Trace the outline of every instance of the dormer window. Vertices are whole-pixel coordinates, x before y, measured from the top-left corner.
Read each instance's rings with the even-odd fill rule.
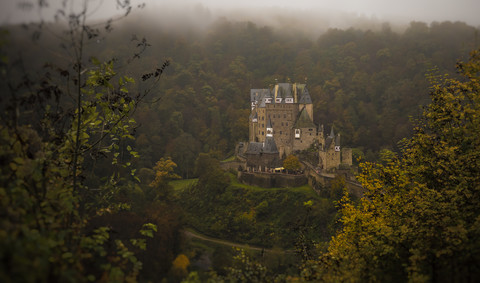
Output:
[[[338,152],[340,151],[340,146],[335,146],[335,151]]]
[[[295,129],[295,138],[298,139],[300,138],[300,129]]]
[[[265,98],[265,103],[271,103],[272,99],[273,98]]]
[[[282,98],[281,97],[277,97],[275,101],[275,103],[281,103],[282,102]]]
[[[293,101],[294,103],[293,98],[286,98],[285,101],[287,103],[293,103]]]

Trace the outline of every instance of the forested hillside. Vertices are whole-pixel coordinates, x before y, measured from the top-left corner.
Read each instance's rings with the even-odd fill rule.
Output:
[[[157,62],[164,58],[171,58],[172,65],[153,99],[162,99],[158,102],[145,105],[137,114],[137,119],[141,126],[138,130],[137,148],[142,153],[144,166],[148,167],[161,156],[170,156],[179,165],[178,169],[182,177],[191,177],[195,158],[199,152],[217,152],[219,159],[231,154],[236,142],[247,139],[249,106],[249,88],[269,88],[277,81],[306,82],[312,96],[315,122],[319,125],[324,124],[328,129],[332,125],[341,133],[343,145],[358,148],[357,154],[365,154],[368,160],[376,160],[380,149],[397,149],[397,142],[411,135],[412,126],[409,118],[417,118],[421,112],[421,106],[428,103],[426,74],[435,68],[440,73],[450,73],[457,60],[466,58],[477,42],[477,30],[465,24],[448,22],[428,24],[417,22],[411,23],[404,33],[394,33],[386,23],[382,30],[376,31],[351,29],[345,30],[332,29],[316,39],[256,25],[252,23],[236,23],[221,19],[203,35],[174,34],[162,30],[146,35],[152,46],[145,55],[148,62]]]
[[[342,136],[342,144],[357,149],[355,155],[366,155],[367,160],[376,160],[379,151],[384,148],[395,150],[400,140],[411,135],[410,117],[417,118],[421,112],[421,106],[428,103],[426,74],[434,70],[439,73],[451,73],[451,67],[460,59],[465,59],[479,41],[477,29],[460,22],[425,23],[413,22],[402,32],[394,32],[386,23],[381,30],[331,29],[317,38],[308,37],[301,32],[283,31],[249,22],[233,22],[222,18],[203,31],[171,31],[148,25],[137,26],[135,19],[116,28],[107,37],[87,46],[101,62],[115,58],[122,66],[131,60],[131,55],[137,54],[138,46],[145,47],[138,63],[122,71],[140,81],[143,74],[160,66],[166,58],[172,63],[165,73],[165,78],[149,95],[148,101],[140,107],[135,116],[139,124],[135,146],[142,155],[139,167],[151,168],[160,157],[169,156],[178,164],[178,173],[183,177],[192,176],[196,156],[201,152],[215,152],[219,159],[231,155],[236,142],[248,139],[249,88],[269,88],[277,82],[306,82],[313,100],[315,123],[329,127],[333,125]],[[27,51],[32,47],[28,39],[21,40],[25,46],[24,54],[32,64],[44,56],[59,59],[53,51],[37,56],[38,51],[58,49],[51,42],[40,37],[37,46],[48,46],[44,49],[35,48],[33,53]],[[13,37],[29,34],[27,30],[18,30]],[[47,39],[50,34],[46,33],[42,36]]]
[[[142,281],[180,280],[188,275],[189,255],[184,254],[182,226],[186,223],[206,233],[264,246],[289,248],[295,243],[303,260],[290,269],[300,271],[291,279],[347,281],[389,279],[425,281],[465,274],[464,281],[478,278],[478,255],[478,167],[478,98],[479,55],[473,52],[471,61],[454,67],[458,60],[466,61],[471,50],[478,48],[478,29],[459,22],[425,23],[413,22],[401,32],[392,30],[387,23],[379,30],[356,29],[330,29],[315,39],[301,30],[283,30],[254,23],[221,19],[208,26],[172,30],[144,22],[133,16],[118,24],[89,25],[85,0],[84,11],[57,13],[65,25],[48,22],[2,27],[0,35],[0,255],[0,281]],[[342,145],[354,148],[354,155],[375,162],[384,148],[401,153],[387,152],[378,164],[364,163],[360,177],[368,197],[352,203],[347,195],[342,200],[340,217],[334,209],[343,188],[341,180],[323,195],[311,197],[308,188],[287,191],[245,187],[232,181],[233,177],[222,170],[217,161],[232,155],[236,143],[248,139],[249,89],[271,87],[276,82],[306,82],[313,100],[315,122],[342,134]],[[242,281],[272,281],[277,276],[239,252],[240,266],[201,276],[222,280],[222,275]],[[169,182],[173,179],[199,177],[186,189],[175,191]],[[127,17],[131,10],[130,1],[118,1]],[[304,220],[297,234],[289,227]],[[336,234],[327,248],[323,242]]]

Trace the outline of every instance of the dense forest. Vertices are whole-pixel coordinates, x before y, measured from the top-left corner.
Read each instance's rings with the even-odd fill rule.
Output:
[[[149,165],[163,155],[170,156],[178,165],[179,174],[183,177],[191,176],[196,155],[200,152],[218,151],[219,158],[231,155],[236,142],[246,140],[248,133],[248,92],[250,88],[269,88],[277,81],[306,82],[312,96],[315,123],[329,127],[333,125],[342,135],[342,145],[357,148],[356,155],[366,155],[367,160],[377,160],[380,149],[396,150],[398,141],[412,134],[411,118],[418,118],[422,110],[420,106],[428,103],[426,75],[434,70],[439,73],[452,73],[451,67],[460,59],[465,59],[476,44],[478,30],[463,23],[448,22],[428,24],[414,22],[401,34],[393,32],[387,24],[380,31],[344,30],[332,29],[315,40],[295,34],[285,34],[268,27],[260,27],[252,23],[237,23],[221,20],[213,25],[209,31],[199,39],[161,32],[149,38],[153,47],[146,56],[153,58],[171,58],[172,66],[167,72],[168,79],[163,80],[158,95],[163,98],[161,103],[146,106],[139,111],[137,121],[141,124],[137,146],[144,152],[144,156],[152,156],[153,160],[143,160]]]
[[[248,138],[249,88],[269,88],[277,82],[306,82],[314,104],[314,122],[327,128],[334,126],[341,135],[343,145],[354,148],[357,157],[361,156],[371,161],[377,160],[381,149],[398,150],[397,143],[412,133],[411,119],[419,118],[422,106],[428,103],[426,75],[431,72],[452,73],[452,68],[458,60],[465,59],[478,43],[478,30],[461,22],[445,22],[428,24],[414,21],[402,32],[394,32],[387,23],[378,31],[351,28],[346,30],[332,29],[314,39],[300,33],[284,32],[250,22],[230,22],[226,19],[220,19],[202,33],[175,32],[147,26],[137,26],[135,20],[118,27],[106,37],[85,47],[101,61],[116,60],[120,70],[140,82],[142,75],[159,66],[167,59],[171,63],[159,85],[151,91],[147,101],[134,113],[138,123],[136,145],[141,157],[139,167],[151,168],[161,157],[170,156],[177,165],[177,173],[185,178],[193,176],[195,157],[201,152],[214,152],[219,159],[232,155],[235,144]],[[44,40],[32,45],[30,40],[23,38],[25,62],[42,64],[45,57],[58,60],[57,52],[37,54],[39,50],[61,50],[47,32],[43,32]],[[136,63],[122,69],[138,51],[134,51],[142,39],[147,46]],[[20,30],[11,36],[26,35]]]
[[[410,23],[402,32],[395,31],[386,23],[379,29],[331,29],[315,38],[299,30],[286,30],[222,18],[200,31],[194,28],[176,31],[142,23],[136,16],[127,16],[132,7],[125,0],[125,20],[89,25],[87,12],[56,14],[65,24],[47,22],[2,27],[0,37],[0,119],[0,280],[5,282],[22,281],[126,281],[211,282],[366,281],[476,281],[480,277],[479,256],[479,130],[480,59],[478,51],[478,29],[461,22]],[[360,167],[358,179],[365,189],[365,198],[351,199],[340,179],[317,196],[309,187],[292,190],[267,190],[245,186],[236,182],[234,172],[223,172],[218,162],[233,155],[236,143],[248,139],[249,89],[270,87],[277,82],[306,82],[314,104],[314,123],[335,128],[342,136],[342,144],[353,148]],[[206,234],[273,249],[296,250],[295,261],[266,267],[262,259],[239,250],[227,260],[224,253],[215,255],[218,263],[210,273],[190,266],[190,260],[203,257],[203,250],[185,240],[183,230],[187,226]],[[174,188],[171,180],[197,178],[186,187]]]

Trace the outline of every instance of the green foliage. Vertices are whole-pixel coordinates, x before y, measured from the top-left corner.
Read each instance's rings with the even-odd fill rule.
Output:
[[[272,281],[272,277],[267,275],[267,268],[257,262],[253,262],[246,254],[244,250],[236,248],[237,253],[234,257],[234,261],[235,265],[229,268],[227,273],[226,280],[230,282],[265,282]]]
[[[324,199],[313,193],[311,187],[306,187],[299,189],[264,189],[238,185],[234,182],[221,193],[213,193],[205,188],[204,189],[199,181],[194,187],[188,188],[179,194],[180,205],[185,209],[185,220],[188,225],[205,234],[223,239],[228,239],[236,242],[253,244],[268,247],[277,246],[287,248],[293,248],[297,238],[298,228],[303,225],[305,217],[309,214],[308,218],[317,220],[308,223],[308,231],[305,232],[307,237],[317,242],[326,241],[331,237],[333,231],[331,230],[336,210],[331,201]],[[305,208],[304,203],[311,204],[309,213]]]
[[[207,154],[200,154],[197,159],[195,165],[195,173],[199,176],[198,181],[196,188],[204,193],[204,197],[211,199],[212,198],[216,198],[218,194],[221,194],[230,183],[230,179],[228,175],[221,169],[219,161]]]
[[[446,77],[430,76],[432,103],[426,107],[422,119],[416,122],[415,134],[406,144],[401,157],[390,154],[384,154],[383,164],[364,163],[359,178],[366,191],[358,206],[353,205],[346,196],[341,200],[342,228],[332,240],[326,253],[318,260],[310,262],[303,271],[305,278],[313,280],[334,281],[410,281],[414,282],[449,281],[474,281],[480,279],[480,268],[476,263],[480,258],[478,238],[480,234],[478,223],[480,218],[478,191],[479,178],[480,146],[478,139],[480,135],[480,51],[473,51],[469,62],[457,64],[457,68],[464,79],[458,80]]]
[[[98,269],[102,270],[110,280],[135,280],[142,265],[121,239],[114,239],[116,250],[112,253],[103,248],[110,240],[108,228],[99,228],[89,231],[87,224],[93,216],[112,213],[130,206],[115,200],[120,182],[119,174],[114,173],[95,195],[88,188],[78,184],[76,191],[72,185],[73,174],[71,164],[75,146],[74,140],[77,132],[80,139],[80,149],[86,152],[102,142],[94,142],[107,134],[110,141],[108,146],[98,146],[98,150],[104,152],[112,152],[112,164],[127,168],[129,163],[121,163],[117,160],[119,147],[116,142],[129,137],[129,127],[135,121],[122,118],[128,116],[132,106],[119,99],[118,103],[108,102],[108,82],[113,74],[109,63],[106,70],[102,69],[88,78],[89,83],[83,89],[88,98],[82,102],[82,116],[80,120],[80,130],[74,122],[61,142],[54,143],[42,138],[31,126],[15,126],[11,128],[1,125],[0,132],[2,164],[0,177],[2,201],[2,216],[0,239],[0,252],[5,263],[0,275],[4,280],[21,279],[31,281],[52,278],[69,281],[98,278]],[[91,83],[102,79],[106,85],[105,93],[96,87],[96,98],[89,98],[94,92]],[[84,275],[85,266],[90,266],[91,262],[104,258],[108,253],[108,259],[105,263],[97,262],[97,268]],[[151,230],[156,230],[155,225],[147,224],[141,234],[152,237]],[[145,249],[145,239],[132,239],[132,245]],[[78,158],[76,174],[81,174],[85,162],[83,158]],[[52,126],[49,119],[45,119],[45,125]],[[127,151],[133,156],[132,150],[127,147]],[[73,122],[78,119],[74,115]]]
[[[86,0],[81,11],[71,11],[66,20],[69,42],[63,44],[65,53],[72,56],[57,65],[47,61],[43,70],[29,66],[28,70],[21,67],[23,58],[18,59],[19,63],[9,65],[7,60],[2,62],[1,89],[7,94],[0,109],[0,194],[2,219],[0,223],[0,257],[3,263],[0,269],[0,280],[5,282],[62,281],[70,282],[103,280],[108,281],[136,281],[143,264],[137,259],[138,251],[145,250],[148,241],[157,229],[155,224],[125,229],[120,233],[111,229],[111,222],[125,210],[131,209],[131,204],[124,198],[124,193],[134,187],[136,169],[132,167],[134,159],[139,157],[130,144],[134,140],[133,135],[135,120],[131,118],[136,107],[146,94],[130,94],[134,81],[132,77],[118,75],[114,68],[113,60],[103,63],[92,57],[89,64],[84,60],[86,39],[98,36],[86,23],[87,11]],[[31,73],[41,73],[39,79]],[[95,225],[99,221],[106,221],[101,225]],[[124,224],[128,226],[128,218]]]
[[[95,55],[100,62],[110,61],[112,54],[118,54],[117,59],[122,65],[130,60],[129,52],[138,44],[146,44],[142,41],[133,40],[130,45],[125,45],[125,35],[142,29],[152,46],[162,46],[151,53],[142,54],[139,66],[133,66],[121,73],[141,82],[145,67],[157,64],[159,58],[170,58],[171,68],[165,71],[169,78],[151,91],[151,101],[135,112],[135,119],[139,122],[137,148],[141,156],[141,168],[152,168],[157,160],[168,155],[178,165],[175,172],[185,178],[191,178],[194,174],[194,162],[200,152],[216,151],[221,153],[220,159],[232,155],[235,144],[248,139],[248,90],[253,87],[268,87],[277,80],[281,82],[291,78],[293,82],[304,82],[308,76],[308,88],[314,103],[314,122],[319,125],[334,125],[342,135],[342,144],[360,148],[365,154],[367,160],[375,162],[382,147],[397,150],[397,142],[405,137],[410,137],[413,131],[409,121],[410,117],[418,118],[421,113],[419,106],[429,103],[429,98],[421,95],[428,86],[424,75],[431,66],[438,66],[441,73],[451,73],[451,65],[468,55],[466,51],[474,48],[477,29],[460,22],[425,23],[413,22],[402,32],[395,32],[388,28],[374,30],[348,29],[331,29],[313,39],[300,32],[287,35],[283,32],[275,32],[275,28],[244,22],[235,22],[224,19],[206,28],[205,37],[192,36],[163,29],[157,26],[153,28],[134,20],[125,27],[114,30],[104,42],[95,45]],[[29,64],[39,64],[37,59],[50,55],[33,50],[31,46],[21,46],[27,55]],[[41,50],[53,50],[52,40],[42,44]],[[20,45],[22,39],[15,39]]]
[[[283,166],[286,170],[290,171],[297,170],[301,168],[301,165],[299,159],[294,155],[288,155],[283,162]]]

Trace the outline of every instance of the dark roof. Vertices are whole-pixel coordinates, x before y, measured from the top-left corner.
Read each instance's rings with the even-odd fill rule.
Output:
[[[269,89],[251,89],[250,94],[251,98],[251,102],[256,102],[259,104],[261,104],[264,100],[264,98],[271,97],[272,97],[271,92]]]
[[[246,152],[246,154],[260,154],[262,151],[263,147],[263,143],[259,142],[250,142],[248,145]]]
[[[325,149],[326,149],[330,148],[330,146],[334,140],[335,139],[329,136],[325,139]]]
[[[302,104],[312,104],[312,101],[308,91],[306,87],[305,88],[304,86],[303,91],[299,100],[299,103]]]
[[[263,150],[264,153],[279,153],[274,139],[273,137],[266,137]]]
[[[313,122],[310,118],[307,111],[306,111],[305,107],[303,107],[297,118],[294,128],[300,129],[301,128],[316,128],[315,124]]]
[[[279,83],[278,86],[278,92],[277,96],[279,96],[283,98],[288,97],[293,97],[292,92],[292,87],[290,83]]]
[[[333,126],[332,126],[330,135],[325,139],[325,145],[326,147],[324,148],[328,149],[330,147],[331,143],[335,141],[335,145],[336,145],[336,141],[334,131]]]
[[[277,154],[279,153],[274,139],[273,137],[266,137],[265,141],[264,143],[260,142],[250,142],[247,147],[246,154],[254,154],[269,153],[273,153]]]

